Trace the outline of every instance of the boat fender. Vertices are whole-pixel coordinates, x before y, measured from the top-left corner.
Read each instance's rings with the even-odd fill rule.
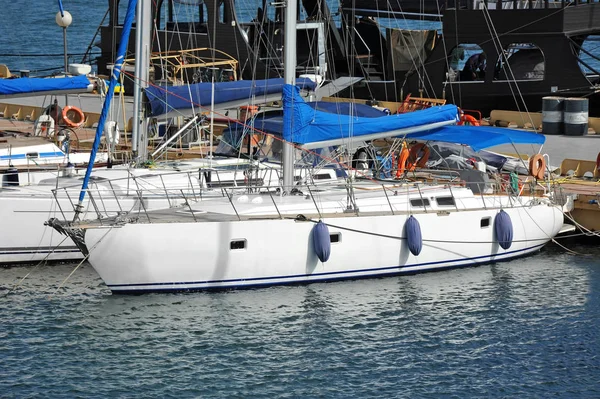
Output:
[[[85,123],[85,117],[83,112],[78,108],[74,106],[66,106],[62,111],[62,118],[66,125],[72,128],[78,128]]]
[[[415,217],[411,215],[407,220],[405,224],[405,232],[404,234],[406,238],[409,250],[413,255],[418,256],[422,249],[422,236],[419,222]]]
[[[321,262],[325,262],[329,259],[331,250],[331,241],[329,231],[327,225],[320,220],[313,228],[312,233],[313,245],[315,253]]]
[[[596,169],[599,170],[600,170],[600,153],[599,151],[596,161]]]
[[[494,230],[496,237],[496,239],[501,247],[505,250],[509,249],[511,247],[513,239],[513,227],[511,219],[509,215],[504,210],[500,210],[495,216],[494,225]]]

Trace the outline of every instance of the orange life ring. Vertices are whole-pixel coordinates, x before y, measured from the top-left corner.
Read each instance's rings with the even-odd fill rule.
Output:
[[[456,124],[459,125],[465,125],[480,126],[480,124],[478,120],[474,117],[470,115],[464,114],[463,114],[460,119],[460,121]]]
[[[85,121],[85,117],[83,112],[78,108],[74,106],[65,106],[62,111],[62,118],[66,125],[72,128],[77,128],[81,126]]]
[[[424,167],[430,155],[430,149],[423,143],[419,143],[412,146],[409,152],[407,166],[410,171],[413,171],[416,167],[420,167],[420,168]]]
[[[405,171],[407,165],[407,161],[409,157],[410,152],[407,148],[403,146],[403,147],[398,158],[396,177],[397,178],[401,178],[403,175]]]
[[[536,154],[529,160],[529,165],[530,175],[538,179],[543,180],[545,175],[546,163],[544,157],[540,154]]]

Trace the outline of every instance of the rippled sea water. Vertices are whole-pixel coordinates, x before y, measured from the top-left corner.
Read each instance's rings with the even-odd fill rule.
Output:
[[[120,296],[111,294],[90,266],[81,267],[56,291],[76,265],[64,265],[38,268],[20,267],[0,270],[0,396],[11,398],[36,397],[89,397],[352,398],[458,398],[475,397],[498,398],[600,398],[600,249],[578,246],[574,249],[588,255],[571,255],[552,247],[534,256],[495,265],[402,277],[226,292]],[[8,296],[7,291],[30,271],[31,275]]]

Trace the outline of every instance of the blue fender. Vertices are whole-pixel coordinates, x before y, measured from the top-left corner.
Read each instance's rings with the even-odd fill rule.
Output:
[[[331,241],[329,231],[327,225],[320,221],[312,228],[312,233],[313,245],[315,253],[321,262],[325,262],[329,259],[331,251]]]
[[[496,239],[501,247],[505,250],[509,249],[511,247],[513,239],[513,227],[511,219],[509,215],[504,210],[500,210],[495,217],[494,224],[494,230]]]
[[[422,236],[419,222],[415,217],[411,215],[407,220],[405,224],[405,236],[407,241],[408,247],[410,251],[413,255],[417,256],[421,253],[423,243],[422,240]]]

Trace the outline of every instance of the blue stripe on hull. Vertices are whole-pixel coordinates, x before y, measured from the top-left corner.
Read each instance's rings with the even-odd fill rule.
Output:
[[[316,283],[366,278],[375,278],[402,275],[406,275],[445,270],[463,267],[469,267],[510,260],[527,255],[543,247],[546,243],[518,250],[504,253],[500,255],[486,255],[475,257],[407,265],[346,271],[275,277],[266,277],[230,280],[219,280],[196,282],[166,283],[150,283],[107,285],[114,294],[140,294],[156,292],[164,292],[201,291],[262,288],[272,286]],[[421,268],[416,270],[402,270],[416,267]],[[132,289],[130,287],[144,287]],[[443,266],[435,265],[448,264]]]

